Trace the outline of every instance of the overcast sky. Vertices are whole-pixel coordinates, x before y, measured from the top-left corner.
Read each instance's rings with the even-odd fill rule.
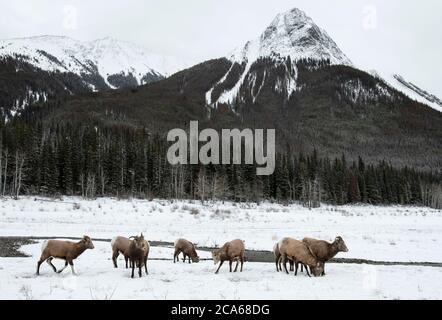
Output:
[[[16,0],[12,1],[0,0],[0,39],[38,35],[65,35],[81,40],[92,40],[108,36],[142,45],[152,52],[185,57],[196,62],[225,55],[236,47],[258,36],[272,20],[277,13],[286,11],[294,7],[304,10],[320,27],[324,28],[353,62],[364,70],[377,69],[385,72],[400,73],[407,79],[442,98],[442,0],[370,0],[217,0],[75,0]]]

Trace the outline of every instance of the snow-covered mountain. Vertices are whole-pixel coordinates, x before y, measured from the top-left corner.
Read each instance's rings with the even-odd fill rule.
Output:
[[[330,60],[332,64],[342,64],[351,65],[351,62],[327,33],[327,32],[316,25],[311,18],[307,16],[304,12],[296,8],[291,10],[277,15],[272,22],[260,36],[259,38],[248,42],[244,47],[236,50],[231,54],[230,59],[240,63],[246,60],[251,63],[262,57],[289,57],[294,61],[304,58],[310,58],[320,60]]]
[[[401,75],[395,74],[388,77],[383,78],[392,86],[398,90],[402,92],[412,99],[427,105],[436,110],[442,112],[442,100],[411,82],[406,80]]]
[[[377,70],[370,70],[367,72],[376,78],[380,79],[398,91],[404,94],[411,99],[426,105],[438,111],[442,112],[442,100],[436,96],[419,87],[413,83],[407,80],[402,76],[398,74],[392,74],[388,72],[381,72]]]
[[[215,109],[220,104],[228,104],[235,110],[235,104],[244,102],[245,96],[249,94],[255,102],[265,83],[270,81],[270,72],[273,72],[273,86],[275,91],[285,95],[287,101],[293,94],[302,89],[298,81],[299,73],[295,62],[305,59],[320,61],[328,61],[332,65],[342,65],[356,68],[329,35],[301,10],[295,8],[278,15],[257,39],[249,41],[242,47],[235,50],[226,57],[232,64],[230,69],[220,81],[206,93],[206,104]],[[398,75],[387,75],[374,72],[368,72],[388,85],[380,83],[372,88],[364,88],[354,83],[347,83],[342,85],[347,89],[346,95],[353,100],[362,100],[384,98],[389,99],[393,94],[393,88],[403,93],[410,98],[442,112],[442,104],[441,100]],[[267,66],[264,71],[258,65],[261,60],[266,60]]]
[[[343,65],[352,65],[351,61],[340,49],[327,32],[319,27],[301,10],[295,8],[286,12],[277,15],[271,23],[261,35],[256,39],[247,42],[244,47],[234,50],[227,58],[233,63],[231,69],[227,75],[222,79],[218,85],[223,83],[227,79],[234,68],[235,64],[243,66],[241,74],[234,86],[225,91],[215,100],[212,99],[213,88],[206,95],[206,100],[209,105],[213,106],[220,103],[225,103],[230,104],[234,102],[243,83],[247,80],[250,69],[259,59],[270,59],[274,60],[275,64],[284,64],[289,57],[292,62],[302,59],[327,60],[332,64]],[[296,89],[296,81],[297,73],[295,64],[291,64],[292,70],[287,70],[287,75],[285,79],[281,79],[277,89],[286,92],[289,97]],[[256,75],[248,80],[256,82]]]
[[[41,36],[36,37],[0,40],[0,57],[10,56],[19,58],[45,71],[72,73],[82,77],[87,84],[94,90],[102,89],[97,77],[101,77],[105,84],[112,89],[128,85],[139,85],[162,79],[191,65],[183,59],[150,53],[142,47],[126,42],[108,38],[101,39],[89,42],[79,41],[71,38],[58,36]]]

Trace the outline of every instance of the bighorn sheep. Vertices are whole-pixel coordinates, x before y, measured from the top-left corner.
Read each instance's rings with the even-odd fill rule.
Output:
[[[40,268],[41,264],[45,261],[49,264],[56,273],[60,273],[64,271],[68,264],[71,266],[72,272],[75,275],[73,260],[79,257],[85,250],[90,249],[94,249],[94,246],[92,242],[90,237],[84,236],[80,242],[76,243],[68,241],[50,240],[43,242],[42,249],[42,253],[37,265],[37,270],[36,274],[39,275],[40,273]],[[61,270],[57,271],[56,267],[52,264],[52,260],[56,258],[65,260],[65,266]]]
[[[273,253],[275,257],[275,261],[276,267],[277,272],[282,271],[281,262],[281,255],[279,249],[279,242],[275,244],[273,248]],[[294,271],[294,265],[293,261],[289,261],[290,265],[290,271]]]
[[[287,260],[292,260],[295,264],[295,277],[297,274],[298,264],[305,265],[309,267],[311,272],[315,277],[320,276],[323,272],[323,263],[317,259],[306,244],[300,241],[294,239],[288,238],[283,238],[279,243],[279,249],[281,256],[282,261],[285,270],[288,275],[289,273],[286,264]],[[306,267],[307,274],[310,278],[310,273]]]
[[[342,237],[339,236],[335,238],[333,243],[326,242],[326,241],[309,238],[303,238],[303,242],[307,244],[312,252],[316,256],[318,260],[324,263],[330,260],[340,252],[348,252],[348,249]],[[325,264],[323,274],[325,276]]]
[[[243,271],[244,256],[245,250],[244,241],[240,240],[233,240],[233,241],[225,243],[222,248],[213,251],[212,256],[215,266],[219,262],[221,263],[215,273],[218,274],[221,267],[225,261],[229,261],[230,272],[232,272],[232,264],[235,260],[237,263],[234,272],[237,272],[239,262],[241,262],[241,267],[240,271]]]
[[[114,238],[113,238],[111,242],[112,252],[113,250],[112,260],[115,268],[118,268],[117,261],[117,259],[120,253],[123,255],[126,263],[126,269],[128,268],[129,254],[129,247],[131,242],[132,241],[127,238],[119,236]]]
[[[134,278],[134,274],[135,266],[139,267],[139,277],[142,277],[142,268],[144,265],[145,269],[146,275],[148,275],[147,262],[150,246],[148,242],[144,238],[143,234],[140,236],[134,236],[129,239],[133,239],[130,243],[128,251],[128,255],[130,263],[132,269],[131,278]]]
[[[179,254],[183,252],[183,262],[185,262],[187,256],[190,264],[191,262],[197,263],[200,261],[195,248],[195,245],[187,240],[183,239],[177,239],[174,244],[175,248],[174,257],[174,263],[179,260]]]

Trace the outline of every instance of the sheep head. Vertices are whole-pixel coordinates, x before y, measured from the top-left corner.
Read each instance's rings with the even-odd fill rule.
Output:
[[[94,246],[92,241],[90,237],[85,235],[80,242],[85,245],[86,248],[89,249],[94,249]]]
[[[322,275],[324,271],[324,263],[322,262],[317,262],[314,268],[311,268],[311,271],[314,277],[318,277],[322,276]]]
[[[144,239],[144,235],[142,234],[139,236],[133,236],[129,238],[134,240],[132,241],[131,246],[132,244],[135,248],[139,249],[143,249],[145,244]]]
[[[339,252],[347,252],[349,251],[342,237],[338,236],[337,238],[336,236],[335,242],[334,242],[337,247]]]
[[[219,263],[221,259],[221,250],[219,249],[217,250],[212,251],[212,257],[215,265]]]

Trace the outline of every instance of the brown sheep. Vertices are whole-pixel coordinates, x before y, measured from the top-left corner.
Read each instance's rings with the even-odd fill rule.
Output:
[[[233,261],[237,262],[234,272],[237,272],[239,262],[241,262],[241,267],[240,271],[243,271],[244,258],[245,250],[244,241],[240,240],[233,240],[233,241],[225,243],[222,248],[212,251],[212,257],[215,265],[220,262],[219,266],[215,273],[218,274],[221,267],[225,261],[229,261],[230,271],[232,273],[232,265]]]
[[[279,243],[276,243],[273,248],[273,253],[275,257],[275,261],[276,267],[277,272],[282,271],[281,262],[281,255],[279,249]],[[289,261],[290,265],[290,271],[294,271],[294,265],[293,261]]]
[[[72,272],[75,276],[75,273],[73,261],[81,255],[85,251],[88,249],[94,249],[94,246],[92,242],[90,237],[84,236],[80,242],[76,243],[68,241],[50,240],[43,242],[42,249],[42,253],[39,261],[38,261],[36,274],[39,275],[40,268],[41,264],[45,261],[51,266],[54,272],[62,273],[69,264],[71,266]],[[56,267],[52,264],[52,260],[56,258],[65,260],[65,266],[61,270],[57,271]]]
[[[280,255],[279,250],[280,242],[279,242],[275,244],[274,249],[274,254],[276,259],[279,259],[276,261],[277,267],[277,271],[283,271],[281,264],[282,262],[281,253]],[[299,263],[295,263],[293,261],[289,260],[288,259],[290,266],[290,271],[295,271],[295,275],[297,275],[297,271],[299,266]],[[304,272],[304,267],[307,271],[308,274],[307,266],[303,264],[301,264],[301,272]],[[296,264],[296,272],[294,265]]]
[[[143,234],[140,236],[134,236],[129,238],[134,240],[131,242],[128,251],[128,255],[130,263],[132,269],[131,278],[134,278],[134,274],[135,266],[139,267],[139,277],[142,277],[142,268],[144,265],[146,274],[148,275],[147,265],[147,261],[150,247],[148,243],[144,238]]]
[[[328,261],[334,257],[340,252],[348,252],[348,249],[342,237],[338,236],[333,243],[326,242],[326,241],[309,238],[303,238],[303,242],[307,244],[312,252],[316,256],[318,260],[324,263]],[[324,270],[323,275],[325,275],[325,265]]]
[[[126,270],[128,267],[129,256],[128,252],[131,241],[127,238],[120,236],[119,237],[115,237],[111,242],[112,252],[113,250],[112,260],[115,268],[118,268],[117,261],[117,259],[120,253],[123,255],[126,263]]]
[[[284,266],[286,273],[289,274],[286,264],[287,260],[292,260],[295,264],[295,277],[297,274],[298,264],[305,265],[309,267],[312,274],[316,277],[321,275],[323,271],[323,263],[316,258],[306,244],[300,241],[294,239],[288,238],[283,238],[279,243],[279,248],[281,255],[282,262]],[[307,274],[310,278],[310,273],[306,267]]]
[[[183,252],[183,262],[185,262],[187,256],[188,258],[188,262],[191,263],[191,259],[193,263],[198,263],[200,260],[195,248],[195,245],[189,241],[184,239],[177,239],[174,244],[175,248],[174,257],[174,263],[179,260],[179,254]]]

